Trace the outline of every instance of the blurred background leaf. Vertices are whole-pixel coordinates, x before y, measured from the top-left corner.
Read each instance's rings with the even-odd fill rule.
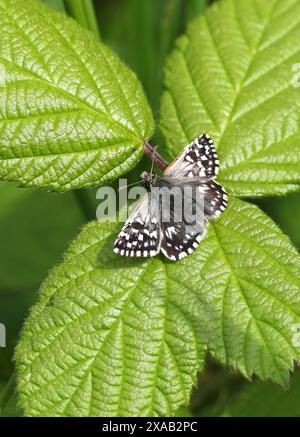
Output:
[[[0,380],[8,377],[12,370],[11,358],[21,325],[29,309],[36,297],[36,291],[50,269],[59,262],[60,258],[68,243],[78,231],[79,227],[84,223],[84,216],[73,194],[69,193],[63,195],[51,194],[47,192],[29,189],[17,188],[16,184],[6,183],[0,183],[0,192],[1,209],[0,216],[0,239],[1,243],[0,264],[0,293],[1,323],[6,324],[7,338],[7,348],[0,348]]]
[[[300,417],[300,373],[298,369],[291,379],[291,384],[288,391],[283,390],[271,384],[256,381],[252,383],[245,383],[241,388],[220,413],[221,416],[256,417],[276,417],[281,416],[296,417]]]
[[[17,396],[14,387],[15,385],[14,376],[12,376],[7,383],[0,382],[0,417],[13,417],[20,416],[21,414],[17,407]]]
[[[260,201],[256,202],[267,214],[271,216],[274,220],[289,237],[296,247],[300,250],[300,193],[292,193],[287,196],[274,198],[266,198]]]
[[[61,12],[65,12],[64,0],[42,0],[46,5],[55,10]],[[76,1],[78,0],[74,0]]]
[[[64,7],[65,11],[68,15],[72,17],[83,27],[90,30],[100,39],[100,33],[94,9],[92,0],[64,0]]]
[[[166,55],[171,48],[174,40],[183,29],[182,13],[185,4],[180,0],[116,0],[112,2],[108,0],[95,2],[96,10],[103,41],[115,50],[128,65],[136,72],[144,87],[147,96],[157,118],[159,100],[162,88],[163,67]]]

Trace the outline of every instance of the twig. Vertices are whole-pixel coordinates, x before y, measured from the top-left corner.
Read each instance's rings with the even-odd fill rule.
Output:
[[[168,165],[168,164],[156,151],[150,144],[148,141],[145,141],[144,144],[144,150],[146,155],[152,160],[153,160],[157,167],[158,167],[162,170],[165,170]]]

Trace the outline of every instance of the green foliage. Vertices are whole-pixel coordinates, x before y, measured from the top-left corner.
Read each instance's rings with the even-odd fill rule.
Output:
[[[64,1],[65,0],[42,0],[44,4],[45,4],[51,8],[52,8],[57,11],[61,12],[65,12]]]
[[[6,255],[1,258],[0,268],[1,286],[2,291],[13,292],[17,290],[34,290],[44,278],[50,266],[57,263],[68,242],[73,238],[78,229],[84,222],[84,218],[77,204],[73,194],[69,193],[62,195],[51,194],[30,189],[19,189],[14,184],[0,183],[1,206],[0,219],[0,230],[1,252]]]
[[[100,34],[95,14],[92,0],[63,0],[64,6],[67,14],[71,16],[83,27],[94,32],[94,33],[100,40]]]
[[[203,13],[209,2],[209,0],[190,0],[187,2],[185,2],[185,4],[187,19],[189,20]]]
[[[95,2],[103,40],[124,59],[137,74],[142,83],[155,115],[158,111],[163,82],[163,68],[167,54],[171,50],[174,40],[184,29],[183,17],[184,8],[188,2],[181,0],[132,0],[112,2],[108,0],[100,3]]]
[[[216,142],[221,165],[220,180],[226,187],[230,193],[239,196],[256,196],[285,193],[299,189],[300,177],[300,154],[299,150],[300,130],[299,110],[300,88],[292,87],[293,65],[299,62],[300,14],[300,4],[298,0],[289,0],[282,2],[275,0],[247,1],[225,0],[216,3],[202,16],[193,21],[186,34],[178,40],[176,47],[167,64],[165,85],[166,89],[162,100],[161,115],[161,126],[166,137],[170,154],[174,156],[191,140],[201,132],[209,132]]]
[[[0,91],[1,110],[0,117],[1,130],[0,175],[1,179],[17,181],[26,186],[43,187],[60,191],[93,185],[116,178],[134,166],[143,153],[143,140],[152,134],[152,116],[140,85],[136,78],[107,47],[98,43],[93,35],[85,31],[73,21],[33,0],[13,2],[8,0],[0,0],[0,25],[3,36],[0,48],[0,61],[3,66],[2,83]]]
[[[300,372],[296,371],[295,375],[292,377],[290,391],[284,391],[269,384],[264,384],[260,382],[256,382],[252,384],[248,384],[238,392],[237,396],[229,402],[221,414],[224,416],[271,417],[281,416],[288,417],[300,417],[300,405],[299,401],[300,395]]]
[[[62,253],[65,249],[67,244],[74,236],[78,229],[84,222],[84,218],[76,202],[73,194],[69,193],[58,195],[30,189],[20,189],[13,184],[1,182],[0,187],[1,208],[0,217],[0,239],[1,243],[0,270],[0,321],[6,325],[8,334],[7,347],[0,350],[0,378],[8,375],[10,369],[9,361],[16,343],[23,320],[29,309],[36,299],[36,292],[41,282],[47,274],[50,267],[58,263]]]
[[[276,199],[276,203],[273,198],[267,198],[262,201],[260,206],[267,212],[267,214],[271,215],[277,224],[279,224],[282,230],[289,235],[292,241],[299,250],[300,248],[300,234],[299,230],[300,204],[300,193],[299,192],[295,193],[291,193],[290,195],[282,197]]]
[[[119,229],[119,224],[92,222],[86,226],[65,255],[63,263],[54,270],[43,286],[38,304],[34,307],[25,327],[17,353],[21,404],[26,413],[32,415],[170,415],[183,403],[187,403],[191,387],[195,380],[195,375],[203,354],[197,333],[199,329],[195,319],[187,317],[185,307],[178,300],[178,294],[172,288],[173,282],[165,264],[158,259],[141,260],[119,259],[111,250],[113,241]],[[177,284],[178,292],[185,291]]]
[[[249,378],[255,371],[262,379],[269,378],[286,386],[293,359],[299,359],[300,351],[292,342],[294,324],[300,322],[300,258],[286,237],[257,207],[231,198],[228,208],[219,220],[213,225],[198,251],[179,263],[166,262],[164,257],[145,260],[123,259],[113,254],[111,248],[120,226],[115,224],[92,222],[86,226],[67,252],[62,264],[54,270],[42,287],[39,302],[34,308],[25,326],[17,352],[17,359],[21,404],[27,415],[171,415],[182,404],[187,403],[197,370],[202,369],[203,353],[207,349],[222,362],[238,369]]]
[[[17,408],[17,398],[16,394],[14,390],[14,377],[12,376],[6,385],[0,382],[0,417],[13,417],[21,415]]]
[[[186,405],[207,351],[220,362],[239,371],[249,380],[253,374],[286,386],[295,360],[299,361],[300,349],[294,341],[295,327],[300,321],[300,257],[288,239],[268,217],[254,205],[230,197],[229,205],[219,220],[209,225],[208,234],[194,254],[175,264],[160,256],[150,259],[124,259],[113,254],[112,245],[122,223],[92,222],[86,225],[42,286],[37,304],[33,308],[23,330],[16,354],[18,388],[21,406],[27,416],[174,415],[181,405]],[[30,185],[62,190],[93,185],[114,178],[131,169],[142,155],[143,140],[153,134],[152,117],[142,90],[134,75],[103,45],[96,43],[92,34],[33,0],[16,2],[0,0],[0,7],[8,6],[0,17],[5,37],[0,48],[0,57],[5,65],[6,81],[0,89],[3,133],[0,169],[3,178]],[[180,38],[167,64],[161,123],[169,154],[175,156],[189,140],[206,130],[213,136],[217,145],[221,165],[220,180],[232,195],[251,196],[285,193],[299,188],[299,150],[298,89],[291,88],[292,66],[299,56],[300,14],[299,1],[252,0],[222,0],[189,26],[187,34]],[[154,3],[147,2],[148,13],[138,46],[155,59],[152,35],[154,19]],[[176,1],[170,14],[174,19],[162,44],[160,63],[179,27],[180,2]],[[152,86],[149,62],[140,67],[149,93]],[[142,11],[136,0],[129,0],[136,22]],[[206,2],[195,0],[190,5],[189,16]],[[158,93],[159,85],[152,88]]]

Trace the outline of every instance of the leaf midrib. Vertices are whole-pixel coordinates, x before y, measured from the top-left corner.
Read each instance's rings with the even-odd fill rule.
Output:
[[[15,161],[22,160],[23,163],[28,159],[32,159],[49,158],[66,156],[71,155],[77,155],[84,154],[85,156],[89,154],[93,154],[103,152],[107,149],[111,149],[116,146],[122,147],[131,146],[131,142],[125,142],[123,141],[119,143],[118,142],[97,148],[89,149],[78,150],[74,150],[67,152],[59,153],[61,152],[51,153],[41,153],[37,155],[25,155],[17,157],[18,156],[10,157],[1,157],[1,161],[10,161],[17,160]],[[71,182],[69,179],[67,183]],[[112,170],[115,170],[115,166]]]
[[[134,132],[125,125],[120,122],[105,112],[99,109],[94,107],[87,102],[77,96],[75,96],[65,89],[60,87],[53,83],[40,76],[36,73],[22,66],[14,64],[9,60],[4,58],[0,58],[0,62],[11,64],[14,68],[16,67],[21,70],[32,76],[34,80],[46,85],[62,95],[67,99],[71,100],[76,106],[80,106],[85,112],[90,112],[96,114],[97,118],[101,117],[111,124],[114,124],[125,131],[137,142],[142,143],[143,139],[138,138]],[[22,79],[25,81],[27,79]]]

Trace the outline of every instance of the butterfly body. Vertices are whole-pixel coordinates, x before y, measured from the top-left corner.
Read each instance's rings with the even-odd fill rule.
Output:
[[[179,260],[193,252],[197,247],[205,234],[208,221],[217,217],[222,213],[226,206],[227,200],[226,193],[222,186],[214,180],[218,172],[219,164],[214,146],[208,135],[203,135],[184,148],[183,152],[164,171],[163,177],[151,173],[143,172],[141,176],[143,184],[149,191],[142,199],[125,224],[114,245],[114,251],[120,255],[142,257],[155,256],[161,251],[166,257],[172,260]]]

